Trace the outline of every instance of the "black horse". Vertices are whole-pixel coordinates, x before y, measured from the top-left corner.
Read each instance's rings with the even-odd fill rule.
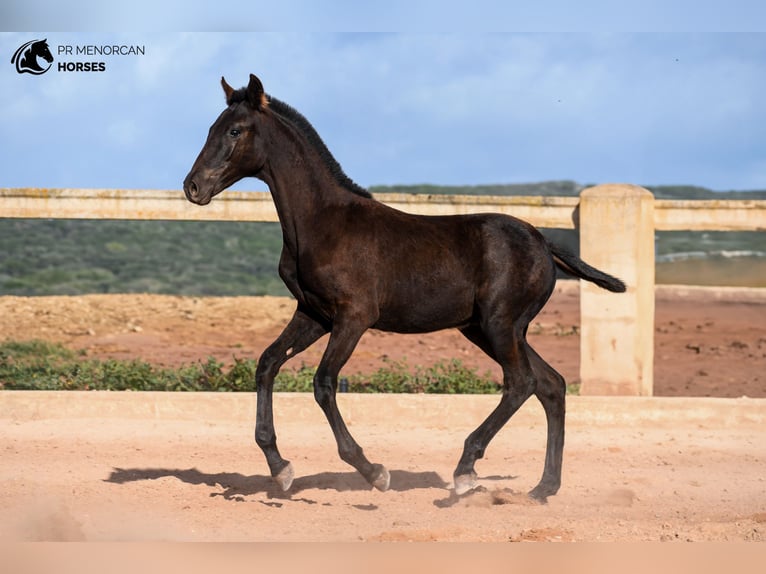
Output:
[[[559,490],[564,438],[565,380],[531,348],[526,339],[527,326],[548,300],[556,280],[556,267],[616,293],[626,290],[622,281],[593,268],[572,254],[546,240],[537,229],[525,222],[507,215],[415,216],[384,205],[347,177],[307,120],[290,106],[264,93],[260,80],[252,74],[247,87],[235,91],[222,79],[227,106],[209,130],[207,141],[183,183],[187,200],[202,205],[240,179],[251,175],[264,181],[271,191],[283,233],[283,247],[279,267],[280,276],[297,300],[296,312],[280,336],[263,353],[257,365],[257,414],[255,438],[265,455],[272,475],[283,490],[289,489],[293,478],[292,465],[279,454],[273,422],[272,395],[274,378],[282,365],[329,331],[330,337],[314,379],[314,394],[333,430],[341,458],[359,471],[376,489],[387,490],[390,478],[385,466],[370,463],[347,429],[336,403],[337,376],[367,328],[411,334],[455,327],[502,367],[503,383],[500,404],[467,439],[454,475],[455,492],[462,494],[477,486],[474,462],[482,457],[489,442],[520,406],[534,393],[544,406],[548,428],[543,477],[529,495],[542,501]]]
[[[18,73],[30,73],[34,75],[40,75],[46,72],[50,67],[43,68],[38,62],[37,58],[42,58],[49,64],[53,62],[53,57],[50,51],[47,42],[47,38],[42,40],[34,40],[26,43],[16,50],[11,60],[15,65]]]

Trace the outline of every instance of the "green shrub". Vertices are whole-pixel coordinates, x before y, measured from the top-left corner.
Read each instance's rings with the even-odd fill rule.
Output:
[[[7,341],[0,344],[0,390],[93,390],[251,392],[256,391],[255,376],[257,364],[255,360],[234,358],[230,367],[212,357],[203,362],[188,364],[174,369],[161,367],[139,360],[104,360],[88,358],[83,351],[73,351],[60,344],[34,340],[30,341]],[[406,360],[390,361],[371,374],[355,374],[346,379],[349,392],[364,393],[404,393],[487,394],[499,392],[500,388],[489,372],[481,375],[457,359],[437,362],[433,365],[411,367]],[[276,377],[274,390],[280,392],[312,392],[316,368],[304,365],[296,369],[285,369]],[[567,391],[576,393],[578,385],[572,385]]]
[[[313,392],[313,378],[316,372],[316,368],[303,365],[298,370],[284,370],[279,373],[275,379],[274,390],[278,392]]]

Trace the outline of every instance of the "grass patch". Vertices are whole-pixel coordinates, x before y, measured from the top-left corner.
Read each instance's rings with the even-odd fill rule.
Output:
[[[222,364],[211,358],[207,362],[182,366],[176,369],[159,367],[143,361],[102,360],[87,358],[82,351],[72,351],[59,344],[36,340],[22,342],[10,341],[0,344],[0,389],[11,390],[115,390],[154,391],[254,391],[254,383],[243,376],[243,371],[248,371],[248,365],[241,365],[239,361],[225,373]]]
[[[164,368],[139,360],[89,359],[83,351],[73,351],[60,344],[37,340],[27,341],[7,341],[0,344],[0,390],[70,390],[256,392],[255,377],[257,360],[234,358],[234,363],[228,367],[212,357],[203,362],[189,364],[176,368]],[[373,373],[341,377],[347,392],[360,393],[494,394],[500,392],[500,387],[489,372],[480,374],[457,359],[438,362],[428,367],[409,365],[406,360],[390,361]],[[274,390],[278,392],[312,392],[316,368],[304,365],[298,368],[282,370],[275,380]],[[567,386],[567,394],[579,394],[579,381]]]
[[[210,357],[206,362],[184,365],[175,369],[161,367],[139,360],[89,359],[83,351],[73,351],[60,344],[35,340],[31,341],[7,341],[0,344],[0,390],[115,390],[152,391],[207,391],[254,392],[257,361],[250,359],[234,359],[234,364],[226,368],[222,362]],[[448,360],[426,367],[418,366],[412,367],[405,361],[392,361],[371,374],[359,374],[344,378],[349,392],[364,393],[418,393],[465,394],[498,393],[499,387],[488,372],[482,375],[458,360]],[[277,376],[274,390],[284,392],[312,392],[315,367],[304,366],[292,370],[286,369]]]

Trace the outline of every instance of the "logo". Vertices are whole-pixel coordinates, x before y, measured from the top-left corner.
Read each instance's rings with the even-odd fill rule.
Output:
[[[53,48],[57,55],[57,65],[53,66],[54,57],[46,39],[40,40],[34,40],[27,42],[18,48],[13,55],[11,62],[19,74],[28,73],[34,75],[41,75],[52,69],[61,73],[84,72],[107,72],[107,61],[126,57],[145,56],[146,52],[146,46],[139,44],[88,44],[78,45],[62,44],[54,45]]]
[[[16,50],[11,60],[19,74],[28,73],[35,75],[39,75],[43,74],[49,70],[54,59],[47,43],[47,39],[41,40],[33,40],[24,44]],[[43,68],[38,59],[41,59],[48,63],[47,67]]]

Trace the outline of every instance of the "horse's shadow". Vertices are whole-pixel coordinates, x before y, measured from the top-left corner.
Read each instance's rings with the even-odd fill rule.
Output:
[[[171,477],[192,485],[205,485],[222,489],[211,493],[211,497],[222,497],[227,500],[238,501],[245,501],[247,496],[266,494],[269,499],[280,499],[289,500],[303,491],[311,489],[345,491],[368,491],[373,488],[356,472],[326,472],[296,478],[288,492],[283,492],[276,485],[271,477],[262,475],[245,476],[239,473],[205,473],[195,468],[185,469],[159,468],[134,468],[130,469],[114,468],[105,482],[120,484]],[[415,472],[391,470],[390,490],[401,492],[417,489],[448,489],[451,485],[447,483],[434,471]],[[305,499],[299,499],[305,502],[315,502]]]

